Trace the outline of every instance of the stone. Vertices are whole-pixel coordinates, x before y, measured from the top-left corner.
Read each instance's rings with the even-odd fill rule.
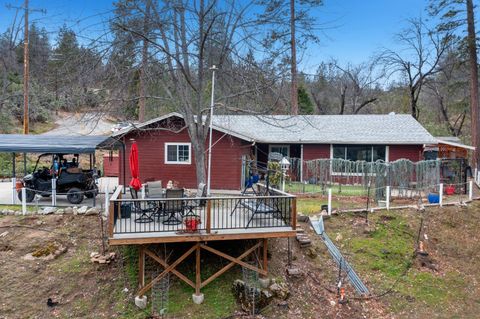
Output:
[[[0,238],[5,237],[7,236],[9,232],[7,231],[4,232],[0,234]]]
[[[135,305],[141,309],[145,309],[147,305],[147,296],[145,295],[141,297],[140,296],[136,296],[135,299]]]
[[[73,214],[73,209],[72,207],[68,207],[64,209],[65,214]]]
[[[56,209],[55,207],[44,207],[41,213],[41,214],[46,215],[52,214],[55,213]]]
[[[297,212],[297,220],[298,222],[302,222],[307,223],[309,221],[309,217],[300,212]]]
[[[307,252],[306,253],[308,257],[312,258],[312,259],[316,258],[318,254],[317,253],[315,249],[311,247],[307,250]]]
[[[335,241],[339,241],[343,240],[343,237],[341,233],[337,233],[336,238],[335,236]]]
[[[99,213],[99,209],[94,207],[89,209],[88,209],[85,214],[86,215],[98,215]]]
[[[290,293],[289,290],[288,286],[284,283],[275,283],[271,285],[269,289],[270,289],[274,296],[282,300],[286,300],[289,296]]]
[[[80,216],[81,215],[87,214],[86,213],[88,209],[88,206],[83,206],[81,207],[77,210],[77,212]]]
[[[63,215],[65,212],[65,210],[63,209],[59,209],[54,213],[58,215]]]
[[[295,277],[300,277],[302,274],[303,273],[299,270],[301,269],[295,268],[287,268],[287,272],[288,276]]]
[[[267,278],[259,278],[259,282],[261,287],[265,289],[269,287],[270,282],[270,278],[266,277]]]
[[[202,293],[197,294],[199,295],[195,294],[192,294],[192,299],[195,304],[202,304],[204,300],[204,294]]]

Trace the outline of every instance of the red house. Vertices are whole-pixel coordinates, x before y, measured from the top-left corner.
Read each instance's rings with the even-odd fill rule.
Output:
[[[247,158],[263,163],[267,162],[269,152],[276,152],[288,157],[300,158],[305,161],[322,158],[342,158],[350,160],[374,161],[378,160],[393,161],[402,158],[418,161],[423,159],[424,144],[437,144],[437,140],[410,115],[387,115],[216,115],[213,120],[212,165],[212,189],[242,189],[242,165]],[[161,180],[165,183],[170,180],[179,182],[183,187],[196,188],[195,160],[191,142],[181,114],[171,113],[161,117],[153,119],[142,124],[114,133],[115,137],[123,140],[128,155],[133,140],[137,141],[140,158],[140,177],[142,181]],[[126,185],[130,178],[129,169],[123,170],[122,155],[120,155],[120,183]]]

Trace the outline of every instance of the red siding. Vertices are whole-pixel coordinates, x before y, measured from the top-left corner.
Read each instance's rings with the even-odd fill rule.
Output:
[[[408,159],[414,162],[416,162],[422,160],[423,146],[424,145],[390,145],[389,148],[389,161],[394,161],[400,159]]]
[[[325,158],[329,159],[330,157],[330,144],[304,144],[303,149],[303,160],[305,161],[323,158]]]
[[[128,165],[128,156],[132,142],[129,138],[135,138],[139,149],[140,179],[142,182],[155,180],[161,180],[164,187],[169,180],[180,182],[180,186],[188,188],[197,188],[195,161],[193,146],[191,148],[191,164],[165,164],[165,143],[189,143],[190,141],[187,130],[185,129],[178,133],[165,130],[153,131],[149,131],[139,134],[134,133],[127,135],[124,139],[126,146],[127,161],[126,172],[126,184],[121,178],[121,183],[125,185],[129,183],[131,177]],[[212,176],[211,185],[212,189],[240,189],[242,155],[250,154],[250,144],[232,136],[226,135],[220,132],[213,131],[212,166]],[[205,160],[208,161],[208,156],[205,156]]]
[[[110,177],[118,177],[119,175],[119,169],[120,165],[118,156],[114,156],[110,157],[109,155],[104,155],[103,158],[103,176]]]

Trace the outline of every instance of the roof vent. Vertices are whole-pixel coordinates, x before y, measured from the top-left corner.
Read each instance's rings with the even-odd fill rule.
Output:
[[[387,115],[395,115],[395,112],[391,112]]]

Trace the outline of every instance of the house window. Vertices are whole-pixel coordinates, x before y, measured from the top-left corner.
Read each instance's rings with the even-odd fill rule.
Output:
[[[191,164],[191,143],[165,143],[165,164]]]
[[[378,160],[386,161],[386,147],[383,145],[333,145],[333,158],[338,158],[353,161],[361,161],[374,162]]]
[[[290,155],[290,145],[269,145],[269,153],[271,153],[273,152],[282,154],[285,157],[289,157]]]

